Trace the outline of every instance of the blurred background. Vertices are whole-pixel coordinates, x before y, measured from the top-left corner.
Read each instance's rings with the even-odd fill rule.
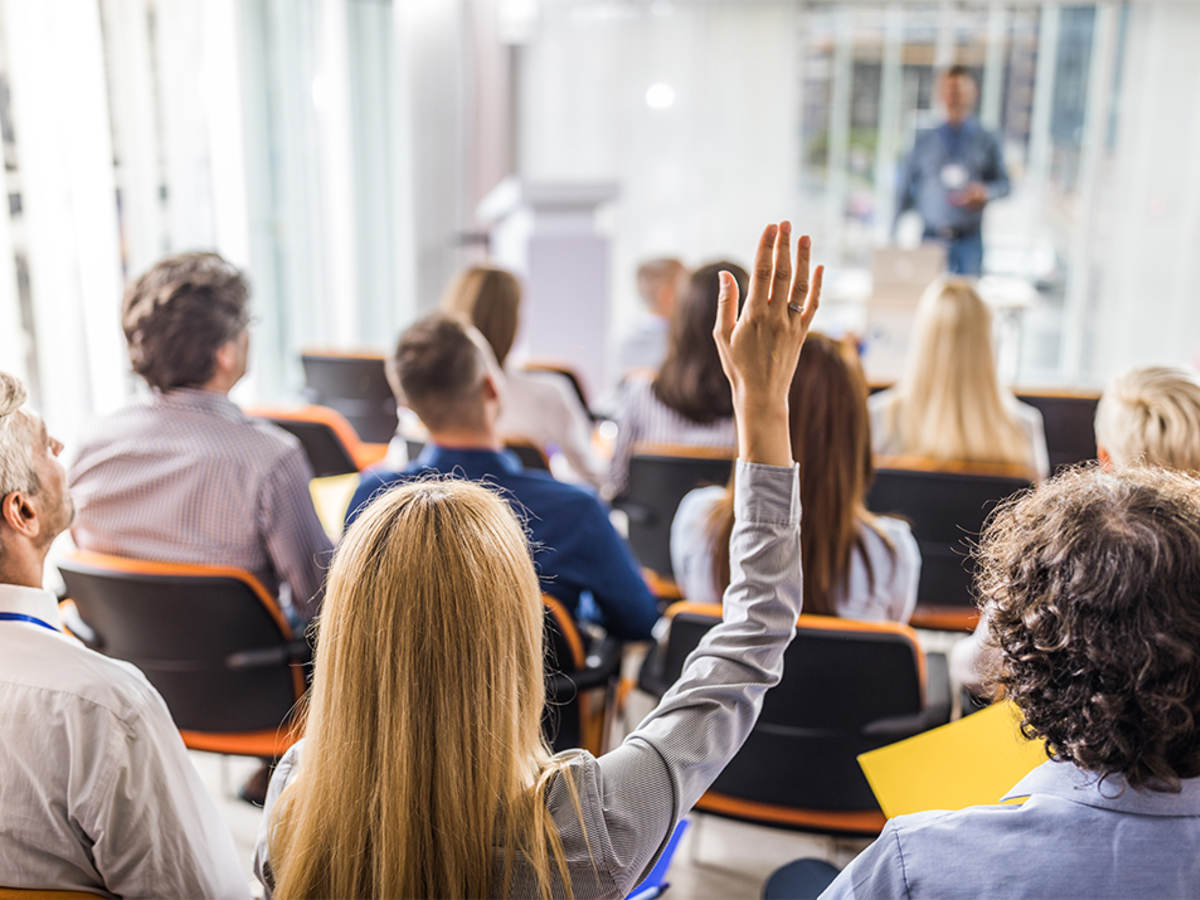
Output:
[[[0,113],[8,202],[0,221],[0,361],[30,384],[36,404],[68,443],[88,416],[120,406],[133,390],[117,315],[123,282],[169,251],[212,247],[249,271],[255,295],[251,375],[234,395],[248,402],[295,401],[304,386],[298,353],[312,346],[385,351],[406,322],[437,303],[444,283],[461,265],[489,257],[523,271],[530,288],[520,353],[571,361],[598,392],[612,377],[609,348],[639,310],[633,274],[639,259],[669,253],[695,265],[720,256],[746,261],[762,223],[788,216],[814,237],[815,257],[829,266],[822,328],[861,336],[869,375],[887,378],[902,340],[877,304],[883,280],[896,281],[896,249],[915,247],[921,229],[902,220],[894,232],[896,172],[916,130],[936,123],[935,74],[951,62],[969,66],[979,83],[978,119],[1001,137],[1013,193],[989,205],[984,228],[986,293],[1000,312],[1003,375],[1020,385],[1094,387],[1134,363],[1191,363],[1200,351],[1200,138],[1200,2],[819,2],[796,0],[9,0],[0,5]]]

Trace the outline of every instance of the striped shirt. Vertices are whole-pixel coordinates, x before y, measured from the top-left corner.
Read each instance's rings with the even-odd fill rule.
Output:
[[[736,429],[732,417],[721,418],[706,424],[694,422],[660,401],[653,391],[651,381],[630,380],[625,387],[620,408],[617,414],[618,433],[604,494],[609,499],[620,496],[627,486],[629,461],[636,445],[644,443],[723,448],[730,448],[732,457],[736,442]]]
[[[127,557],[183,563],[230,566],[250,570],[271,591],[280,591],[282,604],[300,618],[308,619],[318,607],[331,544],[318,519],[309,491],[312,470],[297,440],[275,426],[249,418],[223,394],[199,389],[175,389],[132,405],[101,420],[84,441],[69,472],[70,489],[78,511],[71,534],[80,548]]]

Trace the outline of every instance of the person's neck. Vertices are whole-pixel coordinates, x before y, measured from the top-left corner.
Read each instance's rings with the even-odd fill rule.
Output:
[[[216,374],[208,381],[202,384],[196,386],[196,389],[215,393],[223,396],[227,396],[236,383],[236,379],[231,381],[227,376]]]
[[[3,554],[0,558],[0,584],[3,584],[42,589],[44,566],[47,550],[38,551],[28,546],[13,546],[10,541],[3,548]]]
[[[956,118],[951,116],[947,116],[945,121],[948,126],[956,130],[962,128],[967,122],[970,116],[964,115],[961,117]]]
[[[484,450],[497,452],[503,449],[503,444],[495,430],[490,428],[472,429],[457,429],[452,428],[430,432],[430,442],[442,448],[457,450]]]

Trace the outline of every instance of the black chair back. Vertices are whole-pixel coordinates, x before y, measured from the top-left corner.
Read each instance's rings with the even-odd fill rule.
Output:
[[[354,473],[360,471],[349,449],[331,426],[322,421],[297,416],[283,416],[268,414],[256,415],[292,434],[299,440],[316,478]]]
[[[310,403],[329,407],[336,410],[348,420],[362,441],[369,443],[387,443],[397,429],[396,403],[386,377],[384,357],[365,355],[341,355],[310,352],[301,355],[305,379],[305,393]]]
[[[662,447],[647,446],[636,448],[630,460],[626,493],[614,504],[628,515],[628,540],[633,551],[642,565],[665,577],[673,577],[670,553],[670,528],[679,504],[688,492],[703,485],[726,485],[730,475],[735,451],[731,450],[723,457],[714,455],[714,451],[680,447]]]
[[[305,685],[301,669],[295,664],[303,653],[303,643],[294,639],[274,602],[256,582],[239,576],[236,570],[216,570],[223,574],[203,574],[204,567],[151,563],[82,554],[59,564],[70,597],[83,621],[95,634],[95,649],[138,666],[163,697],[179,729],[187,731],[231,733],[277,729],[284,723]]]
[[[982,474],[880,466],[867,495],[867,507],[876,513],[897,515],[910,523],[921,552],[922,562],[917,606],[973,608],[969,542],[978,538],[986,517],[999,501],[1030,485],[1029,479],[1012,474]]]
[[[1042,413],[1047,443],[1051,472],[1076,463],[1094,460],[1097,455],[1094,431],[1094,420],[1099,398],[1099,394],[1046,393],[1019,394],[1018,399],[1038,409]]]
[[[864,623],[819,616],[801,616],[794,640],[786,652],[782,682],[767,693],[759,719],[745,744],[710,789],[729,798],[793,810],[835,812],[878,811],[877,803],[856,761],[859,754],[945,722],[949,715],[949,684],[943,666],[931,680],[938,683],[928,687],[929,703],[923,683],[925,660],[909,628],[893,623]],[[706,632],[719,622],[719,608],[684,603],[674,615],[663,658],[662,684],[672,684],[682,672],[684,662]]]

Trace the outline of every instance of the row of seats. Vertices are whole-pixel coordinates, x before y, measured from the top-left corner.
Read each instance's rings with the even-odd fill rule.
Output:
[[[306,687],[302,667],[309,661],[310,645],[293,631],[274,599],[254,577],[237,569],[145,562],[82,552],[59,564],[71,600],[64,602],[64,618],[73,632],[92,648],[137,665],[165,699],[188,747],[211,752],[277,758],[296,738],[289,718]],[[725,816],[789,828],[863,835],[878,833],[885,821],[855,760],[858,754],[949,721],[951,705],[945,656],[923,654],[912,628],[895,623],[873,623],[802,614],[787,658],[784,681],[769,693],[757,725],[745,745],[698,807]],[[547,695],[544,729],[555,750],[582,746],[600,754],[607,741],[617,706],[621,645],[611,638],[586,645],[568,611],[546,595]],[[638,686],[659,698],[679,676],[688,655],[722,616],[719,608],[678,602],[667,612],[672,624],[665,644],[646,658]],[[201,603],[207,611],[199,620],[185,613]],[[806,759],[803,773],[793,770],[797,758]]]
[[[277,759],[296,738],[290,726],[291,713],[307,687],[303,673],[312,653],[309,641],[294,632],[277,601],[253,575],[240,569],[143,561],[79,551],[58,565],[70,599],[63,604],[64,619],[73,633],[93,649],[137,665],[164,698],[188,748],[220,753]],[[547,736],[557,750],[582,746],[600,754],[612,721],[621,654],[619,642],[608,639],[586,645],[571,615],[553,597],[545,596],[547,636]],[[206,609],[203,617],[191,615],[196,608]]]

